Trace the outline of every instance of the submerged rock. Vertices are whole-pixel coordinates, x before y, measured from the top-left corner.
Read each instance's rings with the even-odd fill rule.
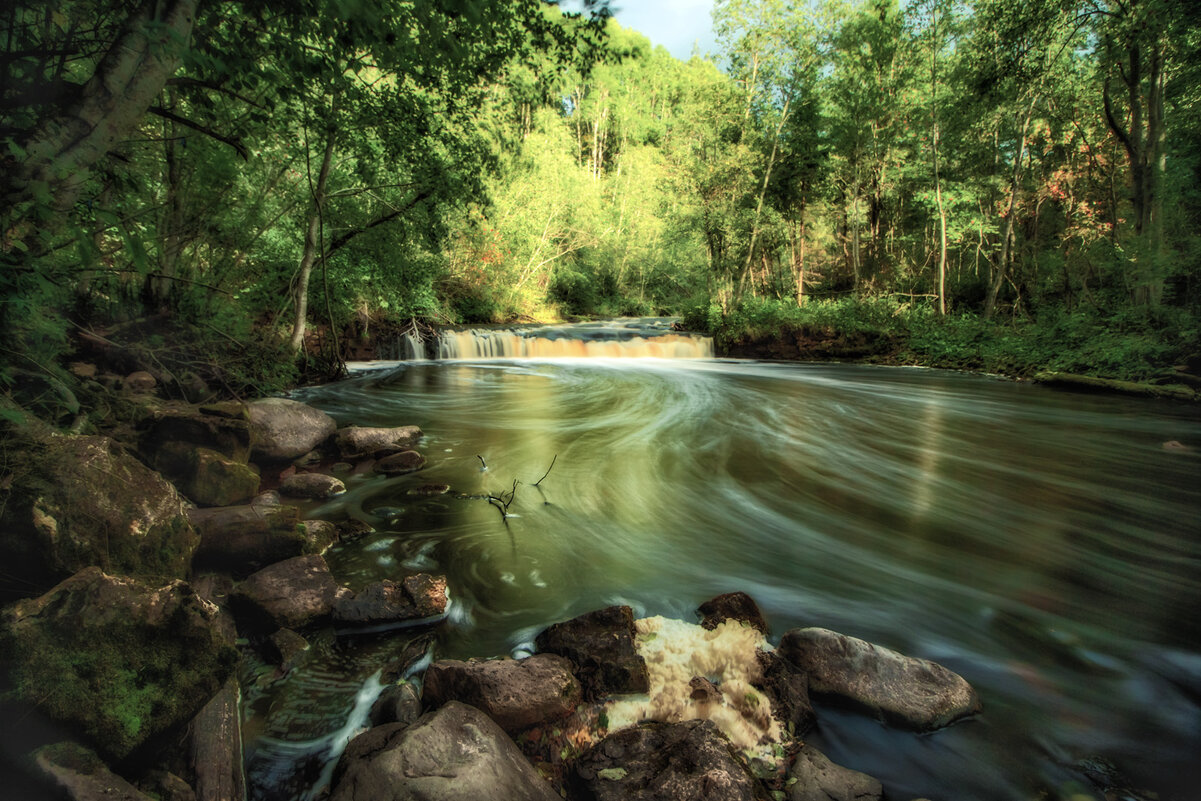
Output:
[[[241,584],[231,598],[231,603],[253,619],[249,622],[261,624],[268,621],[272,628],[300,628],[330,615],[338,587],[323,557],[316,555],[307,555],[284,560],[254,573]]]
[[[248,405],[253,447],[251,457],[257,461],[272,462],[288,462],[310,452],[332,435],[336,429],[336,423],[328,414],[302,403],[293,400],[280,398],[268,398],[254,401]]]
[[[742,622],[763,633],[768,634],[768,627],[765,619],[756,602],[744,592],[734,592],[720,595],[700,605],[697,611],[702,617],[701,627],[711,630],[726,620],[734,620]]]
[[[436,577],[425,574],[418,574],[404,578],[400,583],[386,580],[369,585],[358,593],[340,592],[334,603],[332,612],[335,622],[362,624],[397,622],[435,617],[445,612],[447,604],[447,585],[445,577]]]
[[[611,734],[576,760],[568,797],[582,801],[689,801],[696,798],[711,801],[767,801],[766,791],[735,755],[728,741],[710,721],[692,720],[679,723],[646,723]]]
[[[144,794],[126,780],[112,772],[94,752],[76,743],[64,742],[41,747],[33,755],[33,761],[37,771],[57,788],[63,796],[73,801],[152,801],[151,797]]]
[[[541,778],[510,739],[487,715],[469,706],[454,701],[408,725],[397,723],[373,728],[351,741],[336,768],[330,801],[478,801],[482,799],[504,799],[508,801],[562,801],[547,782]]]
[[[237,664],[238,654],[221,628],[218,608],[200,598],[181,580],[155,587],[129,578],[110,576],[93,566],[76,574],[39,598],[17,602],[0,613],[0,665],[6,666],[7,679],[15,694],[86,736],[104,756],[118,760],[187,722],[215,695]]]
[[[27,596],[30,588],[47,588],[85,567],[98,566],[109,572],[161,580],[185,577],[200,539],[184,515],[186,501],[173,486],[106,437],[53,435],[27,440],[11,440],[5,444],[9,483],[0,489],[0,557],[6,574],[20,578],[10,589]]]
[[[319,473],[298,473],[281,480],[279,487],[280,494],[296,497],[316,499],[326,499],[345,492],[346,488],[342,481],[334,477]]]
[[[426,460],[423,454],[413,450],[403,450],[382,458],[372,467],[375,472],[387,475],[401,475],[417,471],[425,467]]]
[[[480,709],[506,731],[512,734],[539,723],[559,720],[571,714],[581,699],[581,686],[571,671],[571,663],[565,658],[551,654],[537,654],[521,660],[507,658],[478,661],[442,660],[431,664],[424,676],[423,702],[427,707],[435,708],[451,701],[459,701]]]
[[[388,427],[367,427],[351,426],[337,430],[335,437],[335,443],[342,459],[360,459],[378,455],[380,451],[396,452],[400,450],[410,449],[417,445],[424,433],[416,426]]]
[[[635,648],[635,629],[632,610],[629,606],[611,606],[550,626],[537,636],[535,644],[538,651],[563,656],[575,663],[575,672],[583,687],[586,699],[593,700],[615,693],[645,693],[649,687],[649,677],[645,661]]]
[[[869,775],[840,766],[832,762],[821,752],[809,745],[803,745],[789,772],[791,783],[787,791],[787,801],[879,801],[884,796],[881,783]]]
[[[841,697],[878,714],[888,721],[922,731],[937,729],[980,710],[980,702],[973,688],[959,675],[933,662],[903,655],[895,651],[822,628],[793,629],[784,635],[778,649],[779,654],[808,675],[810,692]]]

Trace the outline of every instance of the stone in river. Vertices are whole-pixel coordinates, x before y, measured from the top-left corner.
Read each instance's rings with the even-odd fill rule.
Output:
[[[765,619],[756,602],[744,592],[734,592],[720,595],[702,604],[697,610],[702,617],[701,627],[711,631],[721,623],[727,620],[741,621],[767,635],[768,627]]]
[[[321,411],[296,401],[280,398],[267,398],[251,402],[248,407],[253,447],[252,456],[253,460],[273,463],[290,461],[309,453],[333,434],[336,429],[336,424],[332,417]]]
[[[374,727],[351,741],[336,768],[330,801],[479,801],[483,799],[504,799],[508,801],[562,801],[550,784],[537,773],[510,738],[487,715],[472,707],[454,701],[426,715],[410,725],[397,723]]]
[[[817,694],[837,696],[874,712],[887,721],[921,731],[933,730],[980,711],[980,702],[973,688],[959,675],[931,661],[907,656],[883,647],[822,628],[793,629],[784,635],[776,652],[808,675],[810,691]]]
[[[389,475],[402,475],[420,470],[425,466],[426,460],[422,454],[413,450],[405,450],[384,457],[374,464],[373,470],[378,473]]]
[[[277,628],[299,628],[329,616],[338,588],[324,559],[319,554],[296,557],[278,562],[251,575],[240,585],[231,599],[250,616],[252,624],[268,620]]]
[[[512,734],[534,725],[562,719],[571,714],[581,699],[581,686],[571,671],[571,663],[565,658],[551,654],[537,654],[520,660],[508,658],[485,660],[441,660],[432,664],[427,670],[424,678],[423,701],[427,707],[438,707],[450,701],[460,701],[482,710],[503,729]]]
[[[611,606],[550,626],[538,635],[535,641],[537,651],[562,655],[573,662],[587,698],[594,700],[610,694],[647,692],[649,688],[649,673],[644,658],[638,654],[635,645],[635,630],[631,608],[627,606]]]
[[[883,792],[881,783],[869,775],[840,766],[832,762],[821,752],[809,745],[803,745],[789,772],[790,780],[796,779],[788,786],[787,801],[880,801]]]
[[[283,479],[278,487],[281,494],[296,497],[315,499],[326,499],[345,492],[346,488],[342,481],[334,477],[319,473],[297,473]]]

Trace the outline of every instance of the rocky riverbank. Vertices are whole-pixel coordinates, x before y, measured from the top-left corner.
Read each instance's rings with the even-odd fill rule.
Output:
[[[226,799],[244,794],[237,665],[245,648],[277,662],[281,676],[303,662],[307,633],[323,625],[353,631],[436,626],[447,614],[448,590],[444,577],[409,574],[352,591],[339,585],[321,554],[332,544],[364,534],[362,524],[304,520],[296,503],[344,491],[337,472],[353,468],[392,475],[421,469],[420,429],[343,427],[312,407],[282,399],[197,405],[160,401],[146,394],[124,441],[26,428],[7,438],[0,543],[7,603],[0,616],[6,716],[45,723],[6,757],[44,797]],[[526,798],[743,798],[880,797],[879,782],[831,764],[802,740],[815,723],[809,692],[838,697],[892,724],[927,732],[978,711],[979,703],[967,682],[940,667],[817,628],[787,632],[775,649],[767,642],[767,624],[750,597],[736,593],[702,604],[698,624],[652,618],[635,621],[629,607],[607,608],[546,628],[529,657],[433,662],[418,681],[405,683],[399,669],[370,716],[373,726],[350,743],[327,790],[334,799],[499,797]]]

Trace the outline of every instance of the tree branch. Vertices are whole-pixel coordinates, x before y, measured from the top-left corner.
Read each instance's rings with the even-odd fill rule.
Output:
[[[238,140],[218,133],[200,124],[177,115],[159,106],[151,106],[147,111],[198,132],[232,147],[245,161],[249,161],[250,154],[248,149]]]

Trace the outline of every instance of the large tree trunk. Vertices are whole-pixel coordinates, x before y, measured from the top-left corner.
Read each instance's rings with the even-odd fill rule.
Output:
[[[181,55],[190,39],[198,0],[145,0],[130,17],[92,75],[72,101],[41,120],[19,144],[25,154],[23,159],[0,179],[0,200],[8,209],[34,198],[36,193],[48,192],[56,209],[71,209],[91,168],[116,143],[128,137],[179,65]],[[8,219],[7,224],[16,224],[19,219]]]
[[[289,345],[292,353],[298,353],[302,349],[307,323],[308,287],[313,267],[321,253],[322,219],[324,203],[326,199],[328,178],[332,162],[335,140],[335,132],[331,130],[328,134],[317,182],[312,191],[313,197],[313,210],[309,218],[305,239],[304,248],[294,290],[294,323]]]

